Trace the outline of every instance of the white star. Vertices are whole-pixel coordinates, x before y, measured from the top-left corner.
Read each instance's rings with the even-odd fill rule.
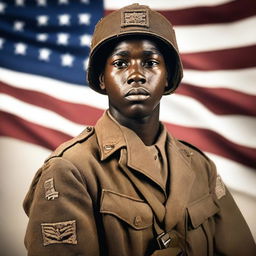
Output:
[[[41,16],[37,16],[38,25],[40,26],[44,26],[48,24],[48,19],[50,18],[46,15],[39,15]]]
[[[2,38],[0,38],[0,49],[3,49],[3,45],[5,40]]]
[[[70,25],[70,15],[66,14],[63,14],[58,16],[59,20],[59,25]]]
[[[64,66],[71,67],[73,66],[74,57],[71,55],[67,53],[68,54],[61,55],[61,62],[63,63],[60,63]]]
[[[46,6],[47,4],[46,0],[37,0],[38,7],[39,6]]]
[[[91,40],[91,36],[86,34],[81,36],[80,37],[80,45],[83,46],[90,46]]]
[[[22,21],[15,21],[14,24],[13,29],[16,31],[23,31],[24,29],[25,23]]]
[[[85,14],[79,14],[78,16],[79,20],[79,24],[83,24],[90,25],[90,21],[91,15],[87,13],[83,13]]]
[[[90,2],[90,0],[81,0],[81,3],[89,4]]]
[[[26,55],[27,45],[26,45],[23,43],[19,43],[15,44],[15,54],[22,55]]]
[[[24,0],[15,0],[15,5],[18,6],[24,6]]]
[[[69,38],[69,34],[65,33],[59,33],[57,36],[57,44],[62,45],[67,45],[68,43]]]
[[[68,0],[59,0],[59,4],[68,4]]]
[[[86,58],[83,63],[83,67],[85,71],[88,69],[89,58]]]
[[[37,40],[43,42],[45,42],[48,38],[48,34],[44,33],[39,34],[37,36]]]
[[[51,52],[50,50],[46,48],[41,48],[43,49],[39,49],[39,59],[45,61],[49,61],[49,59]]]
[[[5,3],[1,3],[0,1],[0,13],[4,13],[5,12],[6,4]]]

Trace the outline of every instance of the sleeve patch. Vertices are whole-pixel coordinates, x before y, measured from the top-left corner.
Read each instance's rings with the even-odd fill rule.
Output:
[[[63,243],[72,244],[77,244],[76,227],[76,222],[77,221],[73,220],[72,221],[68,221],[55,223],[42,223],[41,226],[42,227],[43,245],[46,246],[52,244],[59,244]]]
[[[225,186],[220,176],[218,175],[216,179],[215,193],[217,198],[217,199],[221,199],[222,197],[226,195],[226,191]]]
[[[51,178],[49,179],[44,182],[45,194],[45,198],[48,200],[53,200],[57,198],[59,193],[55,190],[54,186],[54,182],[53,178]]]

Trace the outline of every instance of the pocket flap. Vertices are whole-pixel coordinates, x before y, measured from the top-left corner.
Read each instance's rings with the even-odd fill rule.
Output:
[[[103,190],[102,195],[100,213],[111,214],[115,216],[124,221],[130,225],[135,229],[144,229],[152,225],[153,221],[153,214],[151,209],[149,205],[139,198],[135,198],[115,192],[108,190]]]
[[[188,209],[188,212],[193,228],[197,228],[200,225],[207,219],[215,214],[219,211],[219,209],[216,204],[215,204],[211,195],[210,194],[190,204],[187,209]]]

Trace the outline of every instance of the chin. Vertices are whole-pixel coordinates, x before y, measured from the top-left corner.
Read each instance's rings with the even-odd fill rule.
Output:
[[[154,110],[146,108],[146,107],[140,104],[134,104],[129,110],[127,113],[127,116],[132,119],[143,119],[151,115],[154,111]]]

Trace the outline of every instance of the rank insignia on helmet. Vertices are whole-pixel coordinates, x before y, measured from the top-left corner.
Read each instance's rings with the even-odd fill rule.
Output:
[[[138,26],[149,27],[149,21],[148,14],[148,10],[144,9],[145,10],[139,9],[135,9],[137,10],[126,10],[121,12],[121,27],[134,26]]]
[[[226,195],[226,191],[225,186],[220,176],[218,175],[216,179],[215,193],[217,198],[217,199],[221,199],[222,197]]]
[[[54,186],[54,182],[52,177],[51,179],[46,180],[44,184],[45,192],[45,198],[48,200],[53,200],[57,198],[58,198],[58,194],[60,194],[55,190]]]
[[[76,229],[76,222],[77,221],[73,220],[72,221],[68,221],[55,223],[43,223],[41,224],[43,240],[43,245],[45,246],[51,244],[67,243],[68,244],[77,244]]]

